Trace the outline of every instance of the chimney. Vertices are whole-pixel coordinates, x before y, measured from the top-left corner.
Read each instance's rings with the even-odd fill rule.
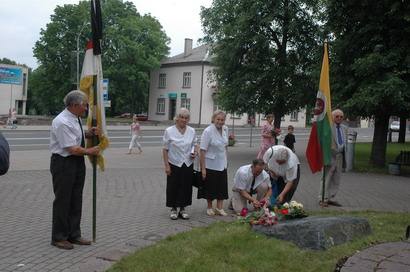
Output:
[[[192,54],[192,50],[193,40],[188,38],[185,38],[184,51],[184,57],[186,57]]]

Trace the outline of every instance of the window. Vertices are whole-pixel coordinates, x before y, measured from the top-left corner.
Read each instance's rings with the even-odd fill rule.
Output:
[[[157,101],[157,112],[155,113],[160,114],[165,114],[165,98],[158,98]]]
[[[298,111],[295,111],[291,113],[290,117],[290,121],[298,121]]]
[[[190,98],[181,98],[181,107],[184,108],[188,109],[190,112]]]
[[[183,86],[181,87],[186,88],[190,88],[191,86],[191,72],[183,72]]]
[[[166,74],[164,73],[160,73],[159,76],[159,88],[166,88]]]

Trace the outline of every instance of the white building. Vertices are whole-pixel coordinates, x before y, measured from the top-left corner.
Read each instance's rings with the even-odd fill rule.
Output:
[[[26,113],[27,90],[28,76],[28,68],[21,66],[12,65],[4,64],[0,64],[0,115],[9,115],[9,110],[14,108],[17,112],[18,115],[25,115]]]
[[[210,124],[212,114],[218,107],[215,100],[216,88],[216,83],[211,81],[210,77],[210,73],[213,68],[209,53],[209,49],[207,45],[202,45],[192,49],[192,39],[185,39],[184,53],[168,58],[161,62],[161,67],[151,72],[149,96],[148,115],[148,120],[159,121],[173,120],[176,112],[181,106],[189,109],[191,114],[190,119],[190,123],[195,124]],[[300,111],[284,117],[282,120],[282,126],[292,125],[295,127],[305,127],[305,111]],[[248,116],[245,114],[233,117],[228,114],[226,121],[227,125],[243,125],[248,123]],[[262,124],[261,116],[256,115],[256,125]]]

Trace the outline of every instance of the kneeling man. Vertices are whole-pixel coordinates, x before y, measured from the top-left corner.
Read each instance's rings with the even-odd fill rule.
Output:
[[[237,171],[234,177],[234,185],[232,190],[233,194],[231,199],[232,207],[236,213],[240,213],[242,209],[247,207],[247,202],[251,203],[256,210],[261,207],[263,202],[266,202],[269,206],[269,200],[272,192],[269,174],[264,170],[265,164],[263,160],[259,159],[255,159],[251,164],[240,167]],[[256,194],[256,197],[253,195]]]

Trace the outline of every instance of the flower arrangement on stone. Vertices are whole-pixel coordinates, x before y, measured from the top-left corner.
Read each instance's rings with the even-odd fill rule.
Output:
[[[229,146],[233,146],[234,145],[236,141],[235,138],[235,136],[232,132],[230,135],[229,133],[228,140],[228,144]]]
[[[243,208],[240,215],[241,217],[241,221],[245,223],[249,223],[251,225],[258,225],[271,226],[278,223],[278,218],[274,212],[270,210],[267,206],[267,203],[263,200],[259,203],[263,206],[261,208],[257,210],[250,213],[248,213],[248,209],[247,208]]]
[[[274,210],[277,215],[278,213],[279,220],[286,219],[290,219],[307,217],[307,215],[305,211],[304,212],[303,204],[299,203],[295,201],[291,201],[290,203],[285,203],[278,207],[274,207]]]

